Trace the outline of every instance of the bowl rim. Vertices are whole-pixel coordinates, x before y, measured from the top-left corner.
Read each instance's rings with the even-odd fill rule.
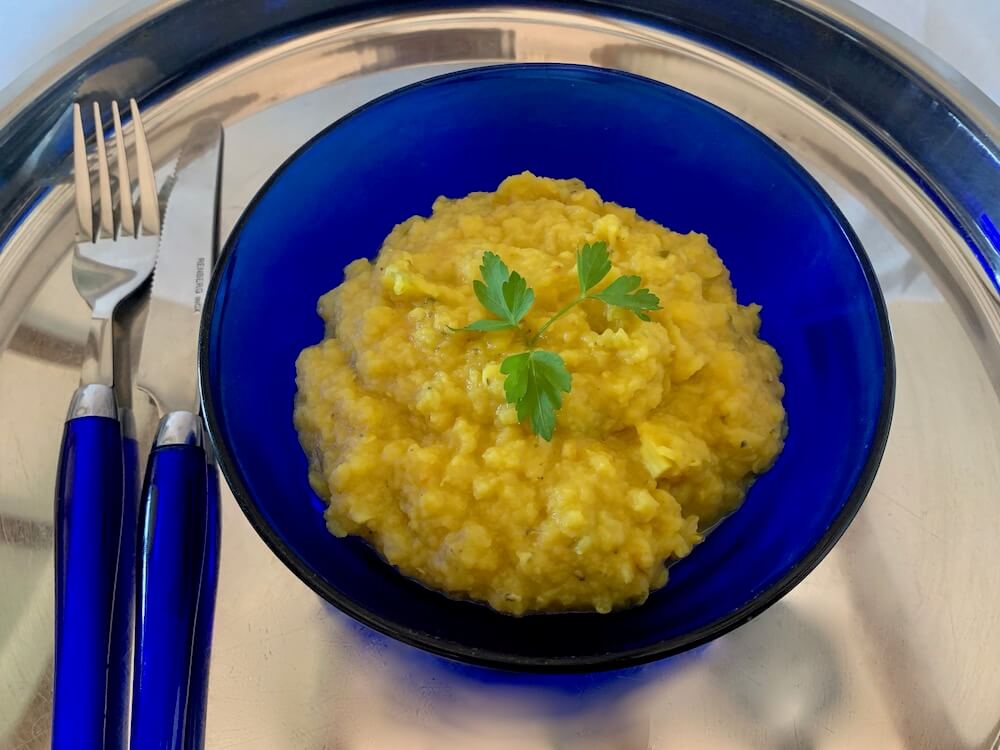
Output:
[[[887,309],[873,265],[849,222],[823,187],[785,149],[752,125],[706,100],[669,84],[624,71],[587,65],[551,62],[522,62],[470,67],[433,76],[392,90],[358,106],[314,134],[279,165],[256,192],[229,233],[214,266],[206,293],[200,326],[198,348],[198,377],[202,412],[218,465],[236,500],[250,524],[272,552],[316,594],[362,624],[382,634],[441,657],[475,665],[499,669],[543,673],[578,673],[621,669],[676,655],[707,643],[756,618],[797,586],[827,555],[852,522],[868,494],[884,454],[893,413],[896,377],[895,355]],[[670,91],[712,109],[759,137],[783,154],[791,168],[809,183],[843,231],[861,267],[876,314],[883,359],[881,401],[871,444],[859,476],[843,505],[819,540],[773,584],[722,618],[686,633],[635,649],[584,656],[536,657],[483,649],[440,638],[380,616],[327,585],[323,577],[313,572],[268,524],[243,481],[229,447],[218,438],[222,431],[220,416],[212,395],[209,374],[209,341],[223,270],[233,253],[236,239],[256,207],[280,176],[314,144],[343,123],[388,100],[443,81],[488,73],[514,73],[525,70],[574,70],[600,76],[629,78]]]

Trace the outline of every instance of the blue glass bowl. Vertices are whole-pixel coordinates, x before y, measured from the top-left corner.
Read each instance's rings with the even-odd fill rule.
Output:
[[[894,380],[892,348],[884,306],[872,268],[854,234],[827,195],[784,151],[746,124],[698,98],[658,83],[618,72],[580,66],[539,64],[498,66],[454,73],[402,89],[368,104],[322,132],[293,155],[256,196],[229,239],[209,292],[200,352],[204,409],[222,469],[249,520],[273,551],[319,595],[372,628],[443,656],[512,669],[563,671],[617,668],[676,653],[712,639],[753,618],[797,584],[827,553],[859,509],[879,463],[890,421]],[[336,539],[325,529],[322,504],[307,484],[307,463],[292,423],[296,356],[324,336],[315,301],[342,280],[342,268],[355,257],[373,257],[392,226],[414,214],[428,214],[434,198],[494,189],[503,178],[526,169],[546,177],[579,177],[604,196],[680,232],[704,231],[729,268],[741,302],[763,304],[763,336],[783,358],[789,433],[777,463],[754,484],[744,504],[685,559],[672,567],[669,583],[641,606],[608,614],[538,614],[515,619],[476,603],[452,600],[401,575],[358,538]]]

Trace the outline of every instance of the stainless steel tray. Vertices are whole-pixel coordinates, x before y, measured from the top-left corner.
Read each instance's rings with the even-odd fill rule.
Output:
[[[52,484],[63,413],[78,374],[88,312],[71,287],[67,254],[74,237],[66,118],[72,96],[140,95],[157,164],[166,165],[191,121],[209,112],[228,123],[223,222],[228,229],[270,172],[304,141],[342,113],[404,83],[460,67],[518,59],[578,62],[625,69],[682,87],[753,123],[795,155],[835,197],[873,257],[889,302],[899,368],[896,412],[884,462],[866,504],[837,548],[801,586],[755,621],[695,652],[635,670],[582,677],[514,676],[452,664],[375,635],[325,605],[273,557],[225,495],[223,557],[208,717],[208,747],[283,748],[630,750],[677,748],[992,748],[1000,732],[1000,546],[1000,304],[995,277],[1000,261],[987,220],[1000,214],[1000,116],[995,107],[945,65],[844,2],[632,0],[630,12],[592,0],[534,8],[515,5],[417,7],[344,2],[172,1],[142,3],[88,33],[0,99],[0,749],[48,747],[52,634]],[[148,431],[148,415],[138,403],[139,419]]]

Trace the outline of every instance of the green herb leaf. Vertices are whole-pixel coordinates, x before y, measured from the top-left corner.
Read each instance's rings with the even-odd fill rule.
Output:
[[[481,304],[508,325],[503,327],[513,327],[521,320],[534,302],[534,293],[519,274],[510,272],[499,256],[489,251],[483,254],[483,260],[480,269],[483,281],[475,280],[473,284],[474,291]],[[499,330],[492,328],[479,328],[471,330]]]
[[[517,272],[513,272],[508,279],[502,286],[502,296],[508,312],[510,321],[514,324],[519,323],[533,304],[534,298],[534,291],[527,287],[526,281]]]
[[[487,332],[514,328],[515,326],[507,321],[487,319],[482,319],[464,327],[456,329],[452,328],[451,331],[478,331]]]
[[[496,254],[487,250],[483,255],[480,271],[487,287],[492,290],[499,290],[504,282],[509,278],[510,274],[509,270],[500,257]]]
[[[577,254],[577,269],[581,295],[585,294],[602,280],[612,268],[606,242],[600,241],[590,244],[585,244]]]
[[[506,375],[504,386],[507,403],[515,404],[519,421],[524,422],[530,419],[533,432],[547,441],[551,440],[555,425],[555,411],[562,406],[562,392],[570,392],[572,378],[560,356],[549,351],[535,350],[508,357],[502,362],[500,372]]]
[[[639,289],[642,280],[637,276],[622,276],[614,281],[602,291],[591,296],[614,306],[621,307],[632,311],[641,319],[647,322],[651,318],[643,311],[652,311],[661,309],[659,298],[646,288]]]
[[[491,252],[486,252],[483,256],[480,272],[485,282],[477,280],[473,282],[474,291],[481,304],[488,310],[504,320],[508,319],[507,311],[502,294],[502,286],[509,278],[510,272],[499,256]]]

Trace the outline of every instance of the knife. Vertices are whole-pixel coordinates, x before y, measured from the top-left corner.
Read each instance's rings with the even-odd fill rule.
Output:
[[[185,725],[199,726],[204,717],[188,715],[204,709],[188,705],[192,681],[208,678],[205,664],[192,679],[196,635],[205,630],[204,617],[211,617],[215,578],[217,532],[208,526],[218,522],[218,512],[210,512],[209,502],[217,502],[217,474],[206,453],[197,382],[197,345],[202,306],[218,245],[218,216],[223,137],[220,124],[206,121],[195,125],[178,158],[174,183],[164,217],[137,374],[137,386],[152,399],[161,417],[148,460],[139,506],[137,551],[135,651],[130,746],[134,750],[172,750],[185,747]],[[204,643],[198,649],[207,653]]]

